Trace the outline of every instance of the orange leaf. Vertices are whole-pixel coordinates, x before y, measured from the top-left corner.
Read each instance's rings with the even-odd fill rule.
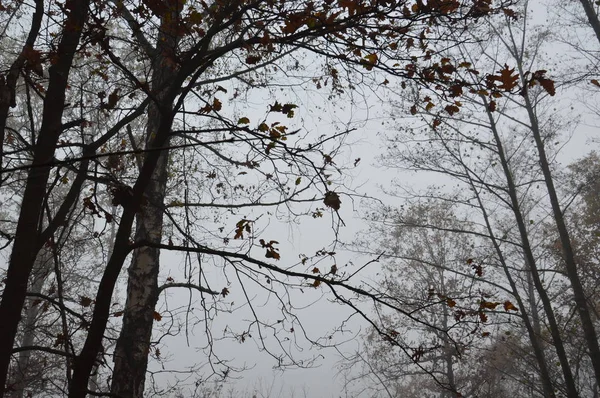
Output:
[[[498,75],[491,75],[487,77],[488,85],[491,85],[493,88],[494,82],[498,82],[498,88],[505,91],[510,91],[514,89],[517,85],[519,77],[519,74],[514,74],[515,70],[514,68],[509,68],[509,66],[505,64],[504,68],[500,70]]]

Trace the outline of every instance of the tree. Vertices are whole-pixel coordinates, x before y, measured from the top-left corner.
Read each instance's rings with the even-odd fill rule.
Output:
[[[465,374],[464,358],[481,337],[482,320],[487,318],[480,303],[490,297],[485,283],[471,269],[477,240],[466,232],[471,229],[469,222],[459,219],[454,213],[453,204],[419,199],[407,203],[399,209],[387,208],[380,209],[372,220],[372,227],[365,235],[364,243],[359,246],[366,250],[375,246],[384,253],[385,263],[380,289],[386,296],[400,303],[424,323],[418,324],[395,314],[386,314],[383,310],[380,321],[393,338],[382,337],[372,330],[366,338],[366,353],[367,371],[379,379],[377,385],[391,396],[423,394],[451,397],[464,390],[469,381]],[[399,353],[394,347],[400,347]]]
[[[549,37],[541,28],[536,41],[526,40],[529,27],[527,1],[516,14],[506,13],[488,31],[471,29],[475,45],[461,45],[446,54],[449,61],[456,58],[465,59],[463,80],[470,83],[462,85],[451,79],[434,76],[440,83],[427,89],[413,86],[407,95],[411,113],[417,117],[421,125],[409,127],[391,139],[385,165],[413,171],[438,173],[457,182],[458,189],[437,188],[426,192],[409,192],[405,195],[452,203],[461,208],[475,228],[456,232],[473,234],[485,240],[491,253],[482,264],[481,271],[487,281],[496,283],[512,295],[509,308],[517,310],[527,334],[533,353],[537,366],[532,368],[538,375],[541,395],[548,397],[561,393],[574,398],[596,388],[585,380],[589,371],[596,372],[595,362],[597,341],[585,293],[572,248],[568,248],[571,233],[563,221],[563,208],[570,200],[569,196],[560,197],[554,187],[555,175],[560,170],[554,161],[560,142],[559,133],[570,127],[555,118],[550,103],[557,90],[539,58],[545,47],[543,39]],[[569,334],[564,331],[563,322],[568,318],[565,306],[557,307],[553,301],[565,287],[572,292],[570,307],[578,312],[584,334],[580,336],[586,343],[592,366],[582,373],[580,354],[571,351]],[[545,218],[549,212],[556,223],[551,227],[559,238],[564,264],[550,258],[545,250],[548,236],[541,233],[536,220]],[[553,363],[560,366],[562,375],[555,374]],[[493,300],[492,309],[500,306],[501,300]],[[545,343],[551,337],[552,351]],[[539,192],[540,182],[547,188]],[[463,392],[473,392],[466,387]],[[530,140],[534,149],[527,145]]]
[[[81,301],[91,312],[78,321],[77,335],[62,336],[70,350],[49,352],[66,357],[66,384],[70,398],[85,396],[91,374],[106,353],[103,342],[112,317],[122,315],[124,325],[115,349],[116,363],[111,391],[131,397],[142,393],[153,322],[161,317],[154,307],[161,291],[181,287],[224,298],[229,288],[210,289],[205,268],[196,273],[199,282],[176,282],[158,286],[160,249],[219,259],[241,280],[242,274],[270,290],[274,281],[286,288],[299,286],[285,278],[307,278],[315,288],[324,283],[335,293],[336,286],[360,294],[371,294],[338,277],[333,267],[329,273],[290,270],[273,262],[280,258],[277,240],[259,236],[262,208],[324,202],[308,213],[320,218],[329,207],[335,215],[342,205],[332,177],[337,134],[303,142],[300,131],[287,124],[299,107],[274,96],[262,108],[263,118],[229,111],[249,90],[264,87],[287,71],[301,70],[300,58],[312,53],[309,66],[322,62],[323,70],[306,71],[317,88],[333,84],[332,95],[342,93],[364,74],[377,71],[417,79],[412,69],[408,74],[404,63],[420,57],[426,65],[437,57],[427,46],[432,27],[453,29],[464,21],[498,11],[487,1],[474,3],[451,0],[428,4],[396,2],[326,1],[316,3],[241,1],[188,4],[182,1],[145,1],[141,3],[71,0],[48,8],[39,0],[29,19],[29,33],[1,83],[0,120],[4,122],[3,149],[1,162],[4,184],[16,184],[18,172],[27,171],[16,228],[6,235],[12,246],[0,306],[0,316],[5,326],[0,333],[0,391],[4,391],[28,284],[38,251],[70,226],[69,216],[75,207],[105,225],[88,228],[93,239],[101,238],[112,222],[118,223],[99,284]],[[113,310],[113,294],[124,262],[133,250],[127,301],[122,313]],[[219,222],[202,236],[194,226],[204,208],[215,209],[236,218],[233,228]],[[23,140],[9,126],[11,106],[30,124],[31,139]],[[206,191],[190,188],[199,181],[209,184],[217,178],[224,179]],[[163,235],[165,214],[174,233],[170,240]],[[7,14],[21,12],[18,2],[0,9]],[[53,211],[45,211],[50,197],[59,198]],[[55,195],[58,183],[68,186],[65,196]],[[184,163],[169,165],[176,149]],[[256,318],[257,327],[276,328]],[[340,71],[344,70],[351,80],[343,82]],[[40,116],[33,112],[36,102],[42,109]],[[133,130],[145,128],[144,138]],[[418,38],[418,50],[410,49]],[[305,267],[309,258],[295,266]],[[240,170],[236,178],[230,170]]]

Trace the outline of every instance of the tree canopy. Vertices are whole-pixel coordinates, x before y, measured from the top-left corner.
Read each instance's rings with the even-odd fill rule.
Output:
[[[156,395],[196,394],[212,375],[224,379],[245,367],[220,355],[219,342],[252,340],[280,366],[310,366],[314,359],[295,355],[299,339],[318,347],[336,345],[335,338],[311,339],[299,315],[304,296],[328,298],[368,324],[364,350],[355,357],[389,396],[415,393],[424,379],[431,393],[452,396],[499,396],[532,390],[545,397],[597,395],[600,372],[596,306],[597,160],[594,153],[565,169],[556,161],[564,135],[577,121],[552,114],[568,90],[597,90],[595,52],[573,45],[573,74],[551,67],[548,52],[560,35],[531,25],[528,1],[452,0],[193,1],[189,0],[12,0],[0,2],[3,53],[0,58],[0,245],[5,261],[0,268],[0,395],[141,397],[152,388]],[[361,196],[350,175],[362,162],[346,155],[368,120],[351,123],[360,99],[385,111],[386,145],[381,161],[389,167],[441,175],[459,188],[430,187],[389,204],[373,206],[369,233],[353,245],[342,245],[340,231],[357,223],[350,210]],[[203,336],[195,340],[203,359],[173,372],[173,380],[162,384],[153,378],[152,362],[166,371],[169,338],[189,335],[201,325]],[[298,225],[299,231],[309,221],[330,234],[315,253],[294,252],[273,225]],[[478,378],[475,354],[487,358],[482,372],[489,375],[498,370],[518,380],[517,369],[532,375],[525,383],[505,388],[497,377]],[[596,35],[596,5],[582,0],[574,30]],[[220,314],[244,312],[242,324],[216,332]],[[361,263],[340,264],[337,251],[349,249],[362,252]],[[513,370],[499,351],[504,347],[521,360]],[[275,317],[262,309],[268,304],[279,313]],[[369,277],[381,269],[382,279]]]

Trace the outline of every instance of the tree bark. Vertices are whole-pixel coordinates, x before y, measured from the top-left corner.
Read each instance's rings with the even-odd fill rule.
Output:
[[[531,102],[527,92],[524,96],[535,142],[538,151],[540,164],[544,177],[555,221],[559,235],[563,253],[567,275],[570,281],[576,307],[578,313],[591,360],[594,370],[596,380],[600,382],[600,348],[596,331],[589,310],[589,304],[578,273],[574,252],[568,230],[565,223],[563,214],[553,181],[552,175],[545,151],[545,146],[541,134],[536,116],[531,107]],[[521,71],[521,76],[524,76]]]
[[[9,391],[6,397],[13,398],[23,398],[31,376],[30,366],[31,350],[28,350],[20,352],[11,375],[9,383]],[[45,281],[51,270],[52,260],[48,252],[42,249],[37,256],[33,271],[33,281],[30,290],[33,293],[41,293]],[[34,345],[37,318],[42,307],[33,303],[37,300],[32,298],[28,300],[28,308],[26,312],[23,328],[23,335],[20,342],[21,347],[28,347]]]
[[[160,249],[153,247],[142,247],[135,249],[128,272],[127,295],[123,319],[123,325],[115,348],[114,357],[115,364],[112,375],[111,393],[121,397],[143,397],[146,373],[151,342],[155,308],[159,296],[158,285],[158,276],[160,268]],[[166,195],[168,162],[169,152],[166,150],[161,152],[149,183],[144,193],[145,201],[136,217],[135,241],[146,241],[159,244],[162,240],[164,199]],[[165,109],[172,109],[173,103],[164,101],[165,88],[169,87],[175,73],[167,61],[165,55],[174,53],[177,45],[177,36],[169,34],[169,26],[173,25],[173,18],[178,18],[179,10],[173,10],[171,14],[163,18],[153,61],[152,91],[156,94],[157,101],[161,103]],[[157,103],[149,105],[146,136],[146,147],[150,146],[163,117]],[[164,145],[169,146],[169,137]]]
[[[592,4],[589,0],[580,0],[581,3],[584,10],[589,23],[592,28],[600,45],[600,22]]]
[[[49,68],[49,82],[42,115],[42,124],[34,152],[33,162],[28,174],[7,275],[5,287],[0,305],[0,317],[3,325],[0,329],[0,397],[4,394],[8,369],[11,359],[11,352],[15,339],[27,290],[28,280],[37,254],[43,243],[40,238],[40,223],[46,192],[46,186],[51,169],[49,165],[53,158],[57,142],[62,130],[62,122],[68,78],[88,13],[89,0],[69,0],[66,6],[71,11],[66,18],[62,37],[57,50],[58,57],[55,64]]]
[[[33,49],[34,44],[40,30],[44,12],[44,4],[43,0],[35,0],[36,7],[32,19],[30,30],[28,36],[21,52],[12,64],[7,74],[0,79],[0,185],[2,181],[2,167],[4,150],[3,145],[5,138],[6,125],[10,108],[16,106],[15,97],[16,85],[18,80],[19,74],[24,66],[27,59],[26,54]]]
[[[455,397],[458,391],[457,389],[453,363],[455,355],[455,347],[447,334],[443,334],[441,338],[444,344],[444,351],[445,371],[449,390],[444,392],[444,396],[451,398]],[[442,328],[445,330],[449,330],[449,310],[447,305],[442,305]],[[447,292],[443,270],[440,274],[441,284],[444,296],[448,296],[448,290]]]
[[[139,176],[133,188],[123,204],[124,209],[116,236],[113,250],[99,285],[97,293],[91,322],[84,346],[79,356],[75,359],[73,376],[68,396],[70,398],[85,398],[90,375],[94,366],[97,356],[100,351],[104,334],[109,317],[113,291],[124,262],[131,251],[130,239],[133,222],[143,200],[143,194],[150,181],[162,151],[155,148],[163,148],[170,132],[173,119],[172,113],[161,109],[162,118],[151,147],[147,154]],[[171,102],[175,96],[175,90],[171,90],[168,95]]]
[[[542,283],[536,264],[534,255],[532,251],[528,233],[522,213],[517,194],[517,189],[512,176],[512,172],[505,154],[503,145],[492,115],[488,110],[488,116],[492,129],[497,150],[506,180],[512,209],[521,239],[523,253],[530,268],[530,273],[537,291],[541,299],[543,308],[547,318],[556,352],[559,359],[567,391],[567,397],[572,398],[578,398],[578,395],[573,375],[568,360],[560,332],[560,328],[556,320],[550,299]],[[544,394],[551,394],[548,390]],[[488,106],[484,98],[484,103]]]
[[[529,340],[533,349],[534,355],[539,368],[539,373],[541,380],[545,398],[554,398],[555,396],[553,385],[548,366],[540,340],[539,333],[536,333],[535,327],[527,314],[527,309],[523,300],[518,291],[517,285],[511,274],[503,253],[501,248],[493,232],[489,217],[482,200],[476,190],[474,190],[480,208],[482,212],[486,227],[489,233],[491,241],[509,283],[511,289],[515,298],[528,334]],[[495,125],[492,116],[488,114],[490,118],[491,126],[495,129]]]

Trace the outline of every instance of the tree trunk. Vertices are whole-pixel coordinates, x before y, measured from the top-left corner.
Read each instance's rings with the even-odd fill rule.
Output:
[[[31,380],[30,359],[32,351],[21,351],[18,356],[17,360],[11,373],[11,377],[9,383],[10,388],[7,397],[12,398],[24,398],[25,389]],[[33,293],[41,293],[45,281],[50,272],[51,261],[50,254],[46,250],[42,249],[39,253],[34,265],[33,274],[33,281],[29,291]],[[36,323],[41,307],[42,306],[34,304],[35,299],[29,299],[23,327],[23,334],[20,345],[22,347],[28,347],[33,345],[36,331]]]
[[[86,396],[89,378],[100,350],[110,313],[113,292],[124,262],[131,251],[130,237],[134,220],[143,200],[143,194],[150,181],[161,153],[157,148],[163,148],[170,132],[173,119],[173,114],[163,109],[162,117],[150,149],[147,154],[139,176],[130,194],[125,194],[125,201],[123,205],[123,212],[117,232],[113,250],[104,272],[97,291],[92,319],[83,349],[74,362],[74,369],[72,381],[69,390],[68,398],[82,398]],[[171,90],[168,96],[171,102],[176,94],[175,90]]]
[[[486,227],[489,233],[492,244],[497,254],[512,291],[515,298],[528,334],[529,340],[533,349],[535,358],[539,368],[539,373],[541,380],[545,398],[554,398],[555,396],[552,380],[540,340],[539,335],[535,330],[527,313],[527,309],[519,293],[515,281],[510,272],[508,265],[505,260],[502,250],[493,232],[489,217],[482,200],[476,190],[474,190],[480,208],[482,212]],[[489,114],[492,128],[495,126],[493,119]],[[472,181],[470,181],[473,187]]]
[[[93,397],[100,387],[100,366],[102,358],[102,353],[98,353],[98,361],[94,365],[90,377],[88,384],[88,390]],[[114,246],[116,238],[116,223],[112,222],[110,229],[110,234],[108,240],[110,249],[107,255],[109,259],[112,255],[112,247]],[[117,214],[118,207],[113,204],[110,214]]]
[[[592,28],[600,45],[600,22],[594,8],[593,4],[588,0],[580,0],[581,3],[584,10],[589,23]]]
[[[143,397],[146,373],[151,342],[155,308],[158,297],[158,277],[160,266],[160,249],[151,247],[141,247],[134,251],[131,264],[128,270],[128,278],[127,295],[123,319],[123,325],[115,348],[114,357],[115,364],[112,375],[111,393],[121,397]],[[147,241],[153,243],[161,243],[163,228],[163,217],[164,199],[166,195],[168,162],[169,152],[166,150],[161,152],[150,181],[144,193],[145,201],[136,217],[135,241]],[[169,34],[169,28],[173,23],[173,19],[178,17],[179,11],[175,11],[163,18],[153,64],[152,91],[157,94],[156,99],[166,108],[170,109],[173,103],[161,102],[165,99],[162,94],[171,82],[175,72],[166,60],[166,55],[173,53],[177,45],[176,35]],[[146,136],[146,147],[150,146],[162,118],[158,104],[154,103],[149,105]],[[170,143],[168,138],[165,147]]]
[[[449,390],[444,392],[444,396],[451,398],[456,397],[458,391],[457,389],[454,371],[454,367],[453,363],[455,355],[455,347],[448,334],[444,333],[441,337],[444,345],[444,351],[445,371]],[[442,327],[444,331],[449,330],[449,310],[447,305],[442,305]],[[443,270],[440,276],[444,296],[448,296],[449,293],[446,288]]]
[[[578,395],[573,375],[568,360],[560,332],[560,328],[556,320],[550,299],[542,283],[536,264],[534,255],[531,249],[528,233],[521,209],[517,194],[517,189],[513,179],[508,160],[506,157],[500,135],[496,129],[494,119],[488,110],[488,116],[493,134],[497,150],[506,180],[512,209],[517,225],[521,239],[523,253],[530,268],[530,273],[537,291],[541,299],[543,308],[547,318],[556,352],[559,359],[567,391],[567,397],[572,398],[578,398]],[[487,107],[488,105],[485,98],[482,99]],[[546,394],[550,393],[546,390]]]
[[[35,0],[36,7],[32,19],[30,30],[28,36],[21,52],[12,64],[8,72],[0,80],[0,175],[1,177],[3,158],[3,144],[5,140],[5,136],[6,126],[10,108],[16,106],[15,95],[17,81],[22,69],[25,64],[27,52],[32,50],[40,30],[44,12],[44,4],[43,0]]]
[[[42,124],[34,152],[33,164],[28,174],[10,260],[7,272],[5,287],[0,305],[0,317],[2,324],[0,331],[0,396],[3,396],[13,347],[27,290],[28,281],[36,256],[42,245],[39,228],[46,191],[46,187],[51,167],[47,165],[52,161],[58,139],[62,131],[62,119],[66,94],[67,82],[74,58],[88,14],[89,0],[69,0],[66,5],[71,11],[65,21],[65,28],[57,50],[58,57],[55,64],[49,68],[49,82],[42,117]]]
[[[590,314],[588,301],[579,277],[573,249],[571,243],[569,233],[564,220],[563,214],[555,188],[550,168],[545,151],[545,148],[535,113],[533,112],[527,92],[524,96],[535,142],[538,151],[540,163],[552,208],[553,214],[559,235],[567,273],[573,291],[573,295],[591,360],[594,370],[596,380],[600,381],[600,347],[598,341],[597,334]],[[522,72],[521,65],[519,65],[521,76],[524,76]]]

